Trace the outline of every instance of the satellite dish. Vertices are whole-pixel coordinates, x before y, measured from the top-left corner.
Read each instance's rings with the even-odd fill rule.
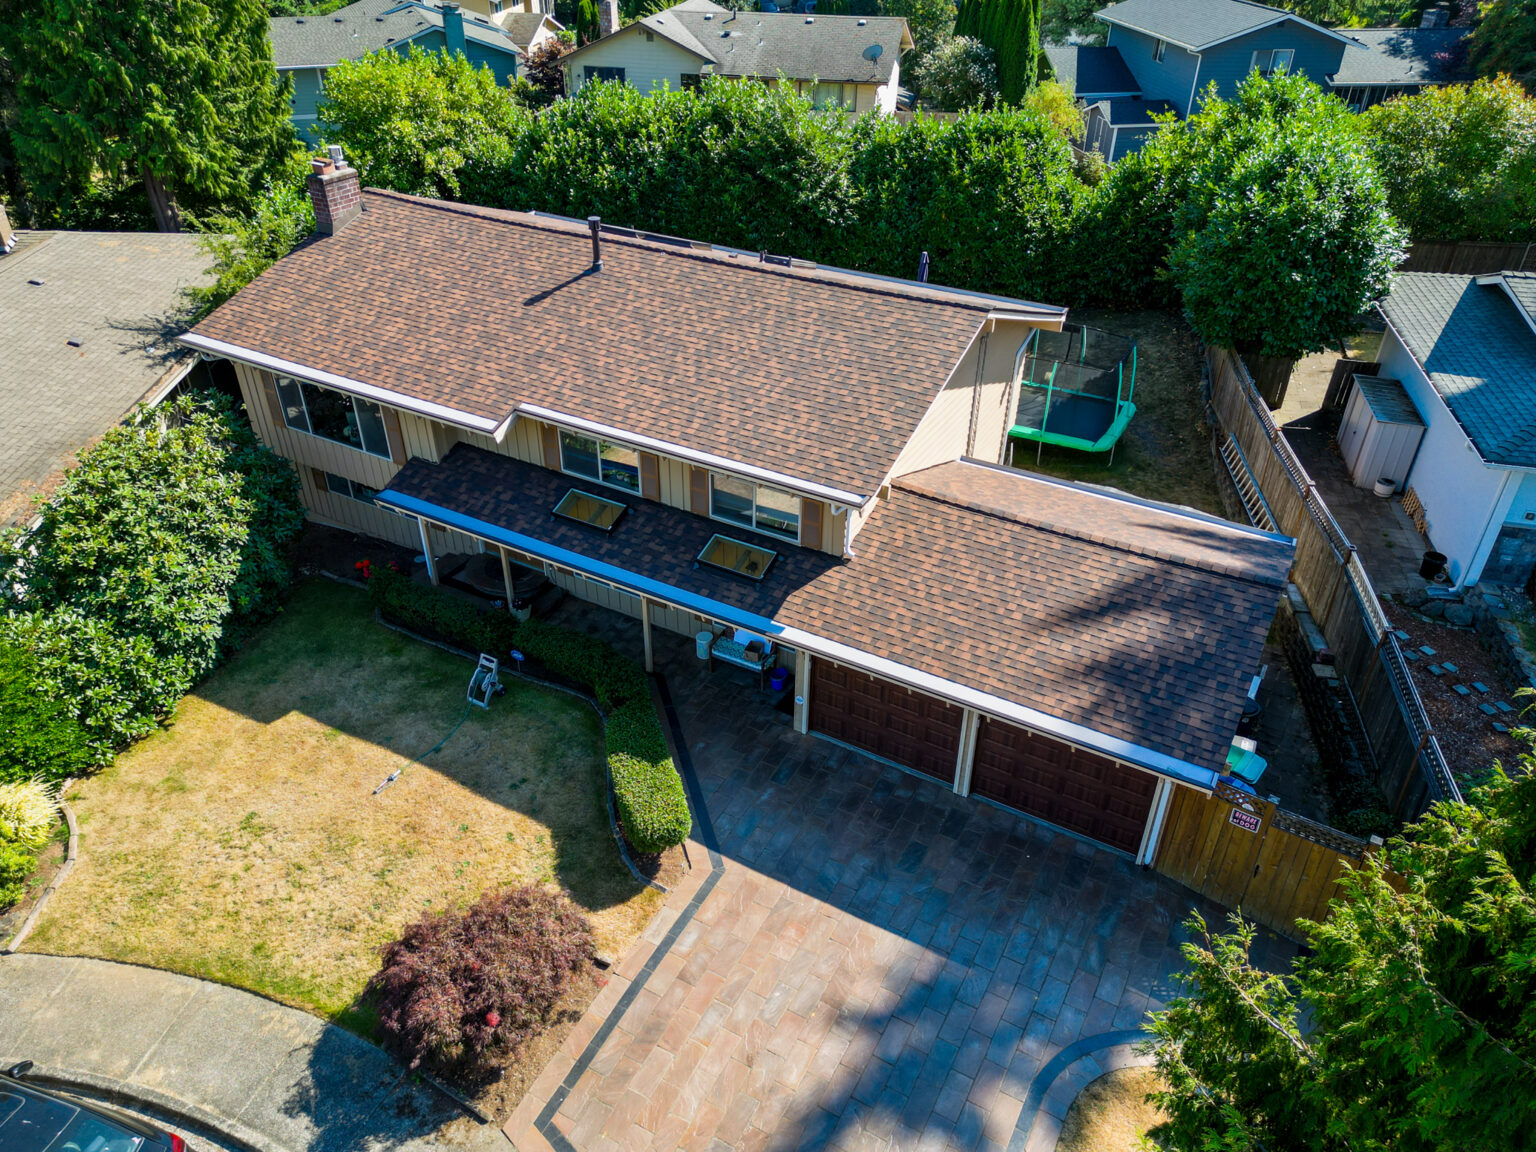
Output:
[[[863,57],[873,62],[879,59],[883,52],[883,45],[877,43],[871,45],[864,50]]]

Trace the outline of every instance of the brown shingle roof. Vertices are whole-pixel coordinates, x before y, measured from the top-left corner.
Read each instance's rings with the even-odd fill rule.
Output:
[[[874,492],[997,300],[762,263],[748,257],[604,236],[604,270],[589,275],[590,241],[585,228],[566,222],[368,191],[362,216],[338,233],[302,245],[196,327],[195,334],[499,422],[524,402],[862,495]]]
[[[766,540],[658,503],[627,498],[631,510],[609,535],[551,517],[548,510],[573,485],[617,499],[619,493],[461,444],[440,465],[413,459],[392,482],[383,499],[414,511],[413,499],[476,520],[568,554],[555,559],[620,583],[628,572],[743,614],[773,621],[1199,767],[1220,770],[1289,567],[1291,543],[1202,516],[970,462],[944,464],[900,480],[855,539],[853,561]],[[780,557],[759,584],[693,562],[706,541],[717,531],[775,548]]]

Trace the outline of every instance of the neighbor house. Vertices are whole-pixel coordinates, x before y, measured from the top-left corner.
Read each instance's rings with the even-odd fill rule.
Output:
[[[414,47],[427,51],[463,54],[473,66],[488,66],[500,84],[509,84],[516,76],[520,49],[508,32],[492,23],[489,16],[473,13],[466,16],[457,3],[429,4],[408,0],[359,0],[329,14],[271,18],[269,31],[277,72],[292,79],[292,118],[299,133],[312,142],[319,103],[324,93],[326,72],[341,61],[356,61],[368,53],[388,49],[405,53]]]
[[[736,11],[705,0],[688,0],[616,30],[616,3],[606,0],[601,8],[604,36],[566,56],[567,91],[573,93],[590,80],[620,81],[646,92],[664,88],[675,90],[696,87],[704,75],[790,84],[820,107],[835,107],[857,112],[894,112],[900,88],[900,59],[914,45],[905,19],[896,17],[820,16],[813,13]]]
[[[446,554],[498,555],[511,602],[516,564],[541,571],[570,594],[641,620],[648,668],[658,636],[739,663],[756,636],[764,659],[791,673],[792,723],[970,795],[1012,807],[1149,861],[1173,788],[1211,791],[1222,769],[1291,564],[1292,541],[1199,513],[1001,466],[1019,388],[1023,347],[1032,330],[1062,326],[1065,309],[646,235],[590,222],[484,209],[358,188],[356,171],[318,164],[310,183],[322,235],[284,258],[182,339],[190,347],[234,362],[261,440],[296,464],[311,518],[418,548],[433,580]]]
[[[1454,79],[1456,48],[1466,29],[1329,29],[1282,9],[1244,0],[1124,0],[1095,14],[1109,26],[1104,47],[1070,46],[1049,48],[1047,56],[1058,77],[1073,77],[1076,95],[1084,101],[1088,147],[1096,147],[1110,160],[1137,149],[1152,128],[1154,114],[1173,112],[1179,118],[1189,117],[1212,84],[1219,98],[1232,98],[1242,80],[1252,73],[1298,73],[1360,108],[1395,94]]]
[[[199,367],[199,356],[174,342],[189,310],[182,290],[208,282],[211,260],[196,234],[20,231],[12,240],[0,210],[0,260],[0,529],[28,520],[35,497],[47,494],[80,452],[142,403],[156,405]]]
[[[1399,274],[1388,297],[1378,307],[1388,326],[1379,357],[1379,376],[1399,383],[1423,427],[1403,475],[1388,477],[1405,490],[1405,502],[1436,550],[1448,558],[1447,570],[1454,587],[1466,587],[1482,581],[1523,585],[1536,565],[1536,273],[1507,272],[1488,276],[1412,273]],[[1369,486],[1373,476],[1355,478]]]

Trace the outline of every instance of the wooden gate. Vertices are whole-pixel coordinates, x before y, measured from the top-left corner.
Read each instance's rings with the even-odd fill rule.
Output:
[[[1324,920],[1346,865],[1360,866],[1373,845],[1296,815],[1220,782],[1210,797],[1187,787],[1175,787],[1153,867],[1164,874],[1226,906],[1240,909],[1245,917],[1294,939],[1300,939],[1296,919]]]

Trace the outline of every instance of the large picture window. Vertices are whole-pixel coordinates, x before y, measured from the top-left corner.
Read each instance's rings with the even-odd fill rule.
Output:
[[[389,458],[390,450],[381,407],[373,402],[289,377],[277,376],[276,384],[287,426],[323,438],[347,445],[377,456]]]
[[[629,446],[603,441],[562,430],[560,436],[562,468],[565,472],[594,480],[635,493],[640,492],[639,452]]]
[[[792,540],[798,540],[801,505],[800,497],[788,492],[734,476],[711,473],[711,515],[717,519]]]

